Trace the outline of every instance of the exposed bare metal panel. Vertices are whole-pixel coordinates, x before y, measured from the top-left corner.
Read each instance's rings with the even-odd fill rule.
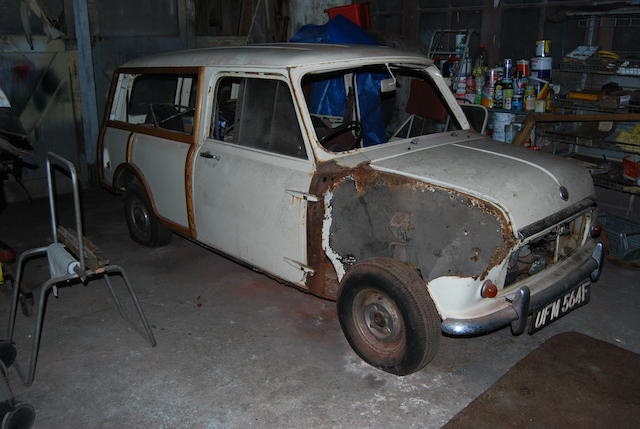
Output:
[[[346,268],[358,260],[379,256],[385,256],[403,261],[419,269],[424,279],[429,280],[442,276],[458,276],[481,277],[486,270],[504,258],[514,236],[507,228],[501,213],[491,205],[457,192],[392,175],[378,173],[368,169],[368,174],[350,176],[339,183],[332,192],[331,217],[324,221],[330,223],[329,248],[339,256],[340,263]]]

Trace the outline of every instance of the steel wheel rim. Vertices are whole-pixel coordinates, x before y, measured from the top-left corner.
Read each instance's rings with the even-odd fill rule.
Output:
[[[378,289],[366,288],[357,292],[353,301],[353,315],[355,327],[360,335],[368,345],[378,353],[390,354],[401,350],[405,344],[405,327],[402,315],[396,303],[386,294]]]
[[[130,217],[134,231],[139,238],[143,240],[148,240],[151,236],[151,216],[143,202],[137,199],[134,199],[131,204],[130,209]]]

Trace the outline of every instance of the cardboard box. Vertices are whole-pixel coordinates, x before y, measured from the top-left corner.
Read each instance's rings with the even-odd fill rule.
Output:
[[[600,106],[607,108],[614,108],[614,109],[626,106],[630,103],[631,96],[629,91],[617,91],[606,95],[602,95],[599,100]]]

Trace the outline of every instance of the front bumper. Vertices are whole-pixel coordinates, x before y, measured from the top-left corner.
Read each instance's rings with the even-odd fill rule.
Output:
[[[555,298],[570,290],[589,277],[593,282],[597,281],[600,275],[604,259],[604,247],[603,243],[592,240],[565,260],[548,269],[551,273],[542,272],[537,275],[511,286],[508,294],[502,297],[504,302],[499,309],[488,314],[473,318],[463,319],[446,318],[441,325],[443,333],[454,336],[469,336],[487,333],[511,325],[512,332],[516,335],[523,333],[527,324],[528,315],[542,308]]]

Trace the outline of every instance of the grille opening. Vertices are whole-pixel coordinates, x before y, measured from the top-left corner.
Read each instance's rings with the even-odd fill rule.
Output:
[[[585,236],[585,231],[589,222],[589,215],[582,215],[566,222],[558,224],[540,236],[527,242],[511,254],[509,261],[504,287],[523,280],[542,271],[546,268],[567,257],[583,243]]]

